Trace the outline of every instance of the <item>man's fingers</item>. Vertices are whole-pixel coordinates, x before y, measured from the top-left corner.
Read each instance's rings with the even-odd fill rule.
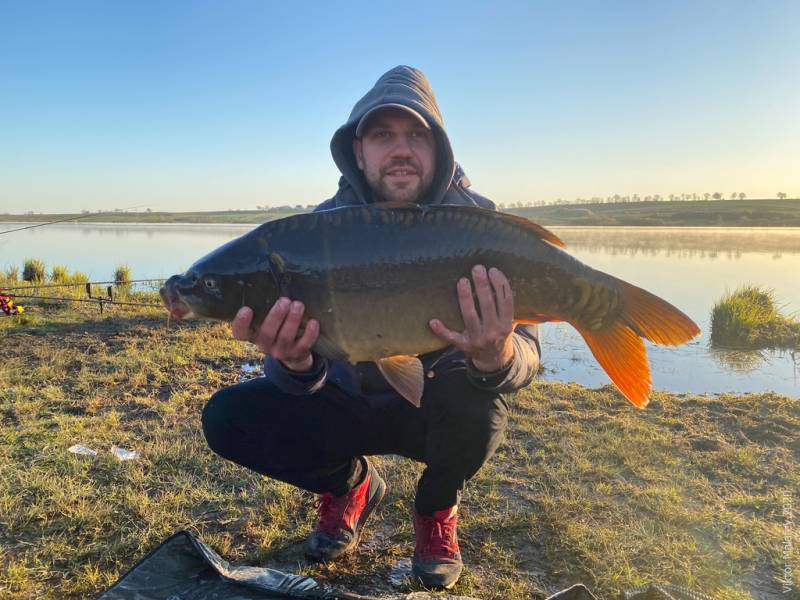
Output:
[[[489,278],[493,286],[497,303],[497,311],[500,325],[504,328],[509,327],[513,327],[514,310],[513,297],[509,281],[499,269],[491,268],[489,271]]]
[[[233,338],[244,341],[250,341],[254,334],[250,327],[253,317],[253,312],[251,308],[245,306],[238,311],[231,324]]]
[[[294,347],[296,340],[299,327],[305,307],[300,301],[295,301],[290,304],[288,313],[281,327],[276,340],[276,345],[284,352],[289,351]]]
[[[462,349],[463,343],[463,335],[447,328],[442,322],[437,319],[431,319],[428,324],[435,335],[436,335],[457,348]]]
[[[280,297],[273,305],[262,323],[259,333],[258,340],[260,346],[264,345],[268,348],[273,344],[289,309],[290,302],[288,298]]]
[[[473,298],[471,285],[469,279],[463,278],[458,282],[457,289],[459,304],[462,316],[466,329],[467,335],[475,340],[480,333],[480,318],[477,312]]]
[[[485,267],[481,265],[475,265],[472,270],[472,274],[475,285],[476,294],[479,304],[481,320],[484,329],[494,330],[497,326],[498,320],[497,308],[495,303],[494,296]]]
[[[296,348],[299,353],[305,354],[310,352],[319,335],[319,322],[315,319],[310,319],[306,324],[304,332],[297,341]]]

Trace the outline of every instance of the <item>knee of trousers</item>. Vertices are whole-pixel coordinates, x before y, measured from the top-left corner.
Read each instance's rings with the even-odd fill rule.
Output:
[[[227,387],[214,393],[203,409],[201,421],[204,435],[209,446],[214,452],[222,456],[229,456],[229,450],[238,437],[231,422],[233,401],[233,396]]]
[[[443,411],[445,419],[450,423],[452,427],[464,432],[468,432],[477,439],[493,437],[505,431],[508,419],[508,410],[505,400],[498,394],[474,390],[474,392],[463,395],[455,394],[444,397],[439,410]]]

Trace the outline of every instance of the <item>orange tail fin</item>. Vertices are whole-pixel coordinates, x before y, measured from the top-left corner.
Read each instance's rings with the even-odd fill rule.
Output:
[[[576,326],[595,357],[617,387],[637,408],[643,408],[648,404],[651,387],[651,378],[649,365],[642,337],[658,344],[677,345],[688,341],[700,333],[699,327],[685,314],[664,300],[642,289],[618,279],[622,311],[618,319],[609,327],[594,331]]]

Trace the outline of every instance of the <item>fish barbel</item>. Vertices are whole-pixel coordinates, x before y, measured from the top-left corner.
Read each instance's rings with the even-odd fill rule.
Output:
[[[444,348],[447,344],[430,330],[428,322],[435,317],[451,330],[464,330],[455,287],[460,278],[469,276],[475,263],[498,268],[507,276],[514,296],[514,323],[566,322],[576,328],[614,384],[638,409],[646,406],[651,388],[649,365],[642,337],[658,344],[677,345],[692,339],[701,331],[689,317],[664,300],[636,286],[592,268],[562,250],[564,244],[554,233],[522,217],[475,207],[374,204],[307,213],[265,223],[198,260],[184,274],[171,277],[161,292],[173,318],[200,317],[231,321],[242,305],[253,308],[255,325],[261,322],[275,301],[282,296],[302,301],[306,305],[304,319],[318,319],[321,332],[313,350],[324,357],[354,362],[375,361],[390,384],[407,399],[419,406],[424,380],[420,361],[413,356]]]

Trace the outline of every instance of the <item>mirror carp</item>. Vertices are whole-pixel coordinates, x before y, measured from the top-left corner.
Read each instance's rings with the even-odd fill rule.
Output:
[[[701,330],[688,316],[664,300],[636,286],[584,264],[562,249],[566,246],[554,233],[523,217],[481,208],[445,205],[373,204],[300,214],[265,223],[195,262],[184,274],[171,276],[160,293],[173,318],[199,317],[231,321],[242,305],[254,310],[254,324],[259,324],[280,295],[302,301],[306,307],[304,319],[318,319],[321,331],[313,351],[328,358],[354,362],[375,361],[388,382],[405,398],[419,407],[425,377],[417,355],[440,349],[448,345],[431,331],[427,322],[436,317],[452,330],[464,330],[454,284],[477,264],[498,268],[508,277],[514,297],[515,323],[567,322],[581,334],[594,356],[623,395],[638,408],[646,406],[652,383],[643,338],[657,344],[678,345],[693,339]]]

